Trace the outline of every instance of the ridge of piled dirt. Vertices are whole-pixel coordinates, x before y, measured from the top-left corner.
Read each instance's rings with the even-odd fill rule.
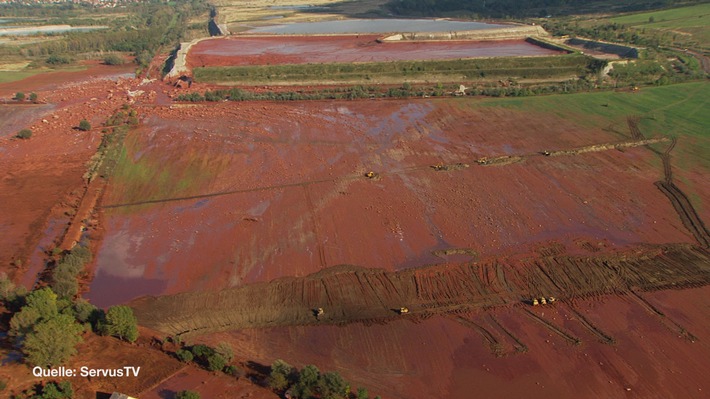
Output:
[[[195,292],[159,297],[144,297],[131,304],[141,324],[168,334],[187,335],[247,328],[297,325],[344,324],[376,320],[382,322],[401,317],[413,318],[483,308],[519,305],[540,297],[552,297],[563,300],[611,294],[627,294],[639,289],[645,291],[703,286],[710,283],[710,263],[707,251],[692,245],[639,246],[632,251],[591,257],[569,256],[555,256],[538,259],[495,259],[473,264],[446,264],[395,272],[387,272],[381,269],[364,269],[353,266],[340,266],[301,278],[289,277],[216,292]],[[324,310],[320,316],[314,310],[319,308]],[[407,307],[406,315],[399,315]]]

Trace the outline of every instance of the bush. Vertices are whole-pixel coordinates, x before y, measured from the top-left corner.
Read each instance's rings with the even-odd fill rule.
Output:
[[[177,356],[179,360],[185,363],[191,362],[194,358],[193,354],[189,350],[183,349],[181,349],[176,352],[176,356]]]
[[[215,349],[215,352],[223,357],[227,363],[231,362],[234,356],[233,357],[233,352],[230,346],[226,343],[222,342],[217,345]]]
[[[55,55],[51,55],[46,59],[45,63],[46,63],[50,65],[59,65],[68,64],[72,62],[71,58],[67,56]]]
[[[176,399],[200,399],[200,397],[199,393],[193,391],[185,390],[180,392],[176,394]]]
[[[30,389],[23,391],[21,395],[11,396],[14,398],[49,399],[72,399],[74,395],[73,387],[69,381],[63,381],[58,383],[53,381],[43,384],[37,384]]]
[[[242,370],[237,367],[233,365],[228,365],[230,366],[225,367],[224,372],[229,375],[236,377],[241,377],[243,374]]]
[[[290,385],[290,381],[291,377],[294,372],[294,368],[283,360],[277,359],[271,366],[271,370],[270,374],[268,378],[268,384],[272,389],[281,390],[286,388]]]
[[[220,355],[216,353],[213,354],[207,358],[207,369],[211,371],[218,371],[223,370],[226,364],[226,360]]]
[[[2,271],[0,274],[0,300],[4,301],[8,301],[14,299],[15,295],[15,291],[16,287],[13,281]]]
[[[94,318],[99,309],[95,306],[89,302],[83,299],[78,299],[74,305],[74,315],[77,320],[82,323],[91,322]]]
[[[125,60],[120,55],[116,54],[108,54],[103,60],[104,64],[109,65],[121,65],[125,63]]]
[[[87,131],[91,130],[91,126],[89,122],[85,119],[82,119],[79,124],[78,129],[83,131]]]
[[[24,139],[29,139],[32,135],[32,131],[28,129],[21,129],[16,136],[17,138]]]
[[[14,98],[19,101],[23,101],[25,98],[25,94],[22,92],[17,92]]]

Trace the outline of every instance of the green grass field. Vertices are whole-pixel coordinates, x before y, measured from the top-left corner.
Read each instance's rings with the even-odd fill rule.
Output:
[[[698,5],[664,10],[658,11],[627,15],[611,18],[608,21],[623,24],[643,29],[654,29],[666,31],[676,31],[680,34],[690,34],[698,42],[703,43],[703,47],[707,48],[710,43],[710,3],[707,3]]]
[[[39,74],[42,71],[25,70],[20,71],[0,71],[0,83],[5,83],[17,81]]]
[[[37,75],[42,74],[62,71],[65,72],[70,72],[79,71],[87,69],[86,66],[80,65],[72,65],[66,67],[55,69],[38,68],[36,69],[29,68],[16,71],[0,71],[0,83],[6,83],[18,81]]]
[[[679,160],[681,166],[685,167],[699,164],[710,170],[710,116],[707,111],[710,107],[710,82],[696,82],[666,86],[644,88],[638,92],[613,92],[585,93],[519,98],[485,99],[479,104],[485,106],[497,106],[517,108],[539,113],[551,113],[567,119],[572,119],[580,125],[605,129],[611,128],[616,131],[627,134],[626,120],[628,116],[640,116],[639,126],[646,137],[666,135],[677,136],[683,143],[678,145],[689,159]]]
[[[626,15],[610,18],[610,21],[630,25],[643,24],[649,27],[661,28],[690,27],[707,27],[710,22],[710,3],[706,3],[693,6],[669,9],[657,11]]]

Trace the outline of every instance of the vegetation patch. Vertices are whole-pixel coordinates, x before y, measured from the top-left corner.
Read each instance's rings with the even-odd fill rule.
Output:
[[[331,372],[321,373],[319,369],[313,365],[307,365],[300,370],[290,365],[282,360],[276,360],[271,366],[271,371],[267,381],[268,386],[287,397],[296,398],[311,398],[338,399],[351,397],[351,385],[341,377],[339,373],[335,372]],[[355,395],[359,399],[369,399],[369,394],[365,388],[358,388]],[[374,398],[379,399],[379,395]]]
[[[454,80],[466,80],[496,77],[513,77],[533,79],[542,79],[563,76],[576,76],[585,74],[589,60],[586,56],[572,55],[541,57],[512,57],[427,61],[409,61],[362,63],[294,64],[227,67],[203,67],[193,69],[196,81],[212,83],[229,82],[247,84],[258,84],[280,82],[298,82],[321,83],[325,75],[332,81],[367,81],[377,78],[394,78],[408,80],[426,80],[434,76],[438,77],[446,76]]]

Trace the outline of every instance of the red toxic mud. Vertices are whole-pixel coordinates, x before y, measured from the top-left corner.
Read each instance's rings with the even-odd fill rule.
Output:
[[[536,115],[500,108],[478,108],[473,102],[445,101],[408,101],[314,102],[296,104],[238,103],[156,110],[156,115],[126,139],[126,161],[119,166],[102,201],[106,232],[97,254],[97,275],[88,297],[103,307],[141,295],[220,289],[287,276],[302,276],[339,264],[398,270],[446,261],[470,261],[481,257],[539,251],[550,243],[560,252],[586,253],[588,247],[613,251],[637,243],[695,242],[666,198],[653,184],[662,173],[653,153],[640,147],[545,158],[540,152],[618,141],[620,137],[609,132],[577,126],[571,120],[552,115]],[[479,166],[478,158],[511,155],[509,163]]]
[[[192,67],[228,65],[254,65],[344,62],[371,62],[470,58],[508,56],[534,56],[560,54],[559,51],[545,49],[522,40],[488,41],[440,41],[418,42],[391,42],[379,43],[375,40],[378,36],[354,36],[298,36],[276,37],[248,37],[212,39],[199,42],[190,49],[187,63]]]

